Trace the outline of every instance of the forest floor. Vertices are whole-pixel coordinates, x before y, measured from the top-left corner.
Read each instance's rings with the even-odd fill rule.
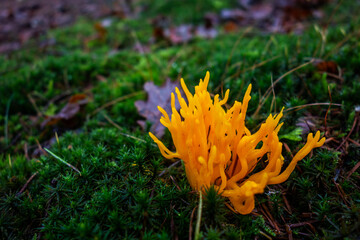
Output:
[[[0,239],[183,239],[194,238],[196,227],[200,227],[199,237],[208,239],[357,239],[360,235],[360,66],[360,3],[353,1],[291,1],[275,0],[270,4],[266,1],[193,1],[187,0],[159,1],[149,4],[144,1],[97,2],[82,0],[75,7],[67,1],[56,1],[50,5],[43,1],[16,2],[4,0],[0,13],[0,65],[0,178]],[[285,106],[279,138],[283,144],[284,168],[305,143],[307,134],[319,130],[326,139],[325,144],[300,161],[288,180],[282,184],[267,186],[264,193],[256,195],[255,208],[249,215],[242,215],[229,209],[230,202],[210,188],[204,198],[200,220],[197,214],[200,195],[189,186],[182,161],[165,159],[147,133],[151,131],[160,138],[169,149],[174,150],[170,133],[159,125],[158,105],[169,108],[169,95],[182,77],[192,93],[200,78],[204,78],[206,71],[210,72],[209,92],[222,98],[226,90],[230,89],[227,109],[236,100],[241,102],[248,85],[252,84],[251,100],[247,111],[246,126],[253,134],[270,114],[277,114]],[[258,168],[266,166],[266,161],[259,161]]]

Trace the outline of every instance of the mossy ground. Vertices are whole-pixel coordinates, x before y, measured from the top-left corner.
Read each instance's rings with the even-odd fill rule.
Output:
[[[159,85],[169,78],[174,80],[183,77],[191,89],[207,71],[211,72],[209,91],[222,94],[224,89],[230,89],[230,103],[241,99],[249,83],[253,84],[252,98],[249,105],[247,123],[249,129],[254,132],[269,113],[277,113],[284,105],[287,110],[283,119],[285,123],[280,134],[294,154],[305,141],[296,129],[298,120],[305,116],[316,125],[311,130],[321,129],[331,141],[301,162],[286,183],[266,188],[265,193],[256,197],[257,213],[244,216],[232,212],[225,205],[225,201],[211,189],[205,199],[200,231],[205,239],[220,239],[287,238],[291,235],[298,239],[354,239],[359,236],[360,208],[359,171],[348,174],[360,160],[359,132],[352,130],[355,121],[360,118],[355,108],[360,102],[360,71],[359,16],[353,14],[359,3],[343,2],[325,31],[321,23],[310,23],[304,34],[265,34],[255,28],[243,29],[231,34],[221,34],[212,40],[198,39],[181,46],[169,46],[163,42],[152,44],[148,53],[140,53],[131,48],[136,41],[146,45],[152,34],[149,18],[165,12],[167,2],[151,6],[142,19],[114,19],[104,41],[87,39],[96,34],[93,23],[83,18],[71,27],[50,31],[47,37],[56,39],[56,44],[45,48],[29,46],[8,56],[0,56],[0,132],[5,133],[0,139],[1,154],[0,169],[0,231],[2,239],[88,239],[151,239],[188,238],[190,226],[195,229],[198,194],[190,189],[182,164],[169,168],[172,163],[162,157],[148,136],[135,122],[142,118],[137,114],[134,101],[147,98],[142,88],[145,82],[152,81]],[[73,131],[60,126],[43,129],[39,127],[44,115],[56,114],[66,103],[69,96],[77,93],[86,93],[91,100],[86,106],[80,125]],[[187,0],[185,5],[173,6],[168,12],[176,23],[200,21],[202,11],[216,11],[234,5],[221,1],[198,4],[193,12],[182,15],[181,7],[192,3]],[[344,71],[340,79],[319,72],[309,60],[314,58],[334,61]],[[37,143],[50,142],[50,151],[76,168],[80,174],[48,153],[34,158],[29,154],[39,147]],[[263,95],[275,81],[293,69],[307,63],[307,65],[281,78],[265,101]],[[336,149],[351,131],[351,141],[346,141],[346,148]],[[103,105],[122,96],[123,100],[102,109]],[[164,137],[167,147],[172,145],[168,132]],[[336,5],[330,4],[326,11],[329,16]],[[291,153],[284,150],[286,159],[291,159]],[[316,103],[303,109],[295,107]],[[57,142],[54,136],[56,131],[60,136]],[[331,102],[333,106],[317,104]]]

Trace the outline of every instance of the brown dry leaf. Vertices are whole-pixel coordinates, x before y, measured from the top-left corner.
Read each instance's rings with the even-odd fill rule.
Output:
[[[336,62],[332,61],[322,61],[315,64],[316,68],[318,71],[330,73],[338,75],[337,74],[339,73],[338,68],[338,66]]]
[[[87,95],[83,94],[74,94],[69,100],[67,104],[63,107],[59,113],[53,116],[48,117],[41,123],[41,127],[43,128],[47,126],[60,125],[60,124],[67,128],[73,128],[77,126],[78,126],[79,122],[77,118],[79,112],[81,111],[82,107],[88,103],[88,99]]]
[[[147,101],[136,101],[135,105],[140,115],[144,117],[148,121],[152,124],[150,131],[155,134],[159,138],[163,136],[165,132],[165,128],[159,121],[162,115],[158,110],[158,106],[162,107],[166,112],[171,112],[171,92],[174,92],[176,86],[180,91],[180,86],[178,82],[171,82],[169,78],[162,87],[155,86],[153,82],[148,82],[144,84],[144,90],[148,93],[148,97]],[[143,129],[146,129],[146,121],[142,120],[139,120],[138,123]],[[176,108],[179,109],[179,105],[176,101]]]
[[[312,116],[311,115],[307,116],[301,117],[297,120],[296,125],[296,126],[302,129],[302,134],[307,134],[312,131],[313,131],[315,127],[318,123],[318,121]]]

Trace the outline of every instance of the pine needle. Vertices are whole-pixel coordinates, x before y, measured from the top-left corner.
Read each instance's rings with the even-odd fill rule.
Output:
[[[74,170],[80,174],[81,177],[81,172],[75,167],[68,163],[64,160],[49,150],[50,149],[44,148],[47,152],[60,161],[66,165]]]

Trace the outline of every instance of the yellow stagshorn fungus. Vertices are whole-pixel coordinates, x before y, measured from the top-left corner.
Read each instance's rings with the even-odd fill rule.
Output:
[[[270,115],[262,125],[258,131],[253,134],[245,127],[245,119],[248,103],[250,99],[251,84],[249,85],[242,102],[235,101],[234,105],[226,111],[223,106],[227,101],[229,94],[229,90],[226,91],[224,99],[219,101],[219,94],[212,99],[207,89],[209,78],[209,72],[207,72],[204,81],[200,80],[199,85],[195,87],[195,95],[190,93],[182,78],[181,85],[186,96],[187,103],[177,87],[175,91],[180,105],[180,113],[176,110],[174,93],[171,94],[172,115],[170,119],[168,114],[162,108],[158,107],[163,116],[159,121],[170,131],[176,149],[175,153],[170,151],[162,142],[151,133],[148,134],[157,144],[163,156],[168,159],[179,158],[183,160],[187,178],[192,188],[198,191],[213,185],[218,189],[221,195],[228,198],[237,212],[248,215],[254,208],[254,194],[263,193],[266,185],[282,183],[286,181],[298,162],[302,159],[314,148],[322,146],[326,138],[321,139],[319,130],[314,136],[310,133],[304,146],[294,157],[285,170],[281,172],[284,159],[282,155],[282,144],[279,140],[278,133],[282,125],[279,121],[283,114],[282,111],[274,116]],[[267,157],[267,166],[262,171],[249,175],[266,153]]]

